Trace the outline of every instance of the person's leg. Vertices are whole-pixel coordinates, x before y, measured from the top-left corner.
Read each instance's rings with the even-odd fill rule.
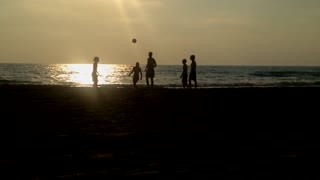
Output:
[[[192,88],[191,83],[191,78],[189,76],[189,88]]]
[[[197,80],[193,80],[195,81],[195,88],[197,88]]]
[[[151,79],[151,87],[153,87],[153,82],[154,84],[153,80],[153,76]]]
[[[183,77],[183,86],[184,88],[188,88],[188,82],[187,79],[188,81],[187,77]]]
[[[137,87],[137,83],[139,79],[138,80],[138,76],[134,81],[134,88],[136,88]]]
[[[98,80],[97,76],[94,76],[93,79],[94,83],[93,86],[96,87],[97,87],[98,81]]]
[[[146,78],[146,82],[148,87],[149,87],[149,80],[147,76]]]

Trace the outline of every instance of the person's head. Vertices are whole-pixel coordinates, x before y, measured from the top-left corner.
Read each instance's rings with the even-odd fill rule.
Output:
[[[149,57],[152,57],[153,53],[151,52],[148,53]]]
[[[183,59],[182,62],[184,64],[186,64],[187,60],[185,59]]]
[[[99,62],[99,57],[94,57],[94,61],[93,59],[94,62]]]
[[[139,62],[136,62],[136,67],[139,67]]]
[[[195,55],[191,55],[190,58],[190,60],[194,61],[195,59]]]

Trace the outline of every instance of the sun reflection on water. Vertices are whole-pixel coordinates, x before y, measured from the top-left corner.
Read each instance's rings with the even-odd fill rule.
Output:
[[[55,66],[55,70],[57,73],[51,77],[60,82],[65,82],[73,85],[74,86],[90,86],[93,84],[92,79],[91,72],[92,74],[93,65],[91,64],[60,64]],[[104,64],[98,64],[98,83],[99,85],[114,84],[121,84],[126,81],[129,80],[128,77],[128,72],[130,71],[130,67],[126,65]]]

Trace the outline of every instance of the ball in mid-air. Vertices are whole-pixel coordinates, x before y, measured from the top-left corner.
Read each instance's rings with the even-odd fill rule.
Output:
[[[136,43],[138,41],[135,39],[136,38],[132,39],[132,43]]]

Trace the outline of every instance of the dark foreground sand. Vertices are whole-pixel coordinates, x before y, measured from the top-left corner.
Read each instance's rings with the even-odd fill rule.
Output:
[[[153,89],[110,88],[106,87],[96,90],[92,88],[77,88],[54,86],[1,86],[1,151],[0,162],[1,176],[9,175],[9,179],[71,179],[76,177],[86,179],[90,179],[127,176],[132,177],[191,177],[195,178],[218,177],[268,179],[282,179],[302,177],[319,177],[319,142],[318,135],[320,88],[245,88],[223,89],[194,89],[190,90],[157,88]]]

